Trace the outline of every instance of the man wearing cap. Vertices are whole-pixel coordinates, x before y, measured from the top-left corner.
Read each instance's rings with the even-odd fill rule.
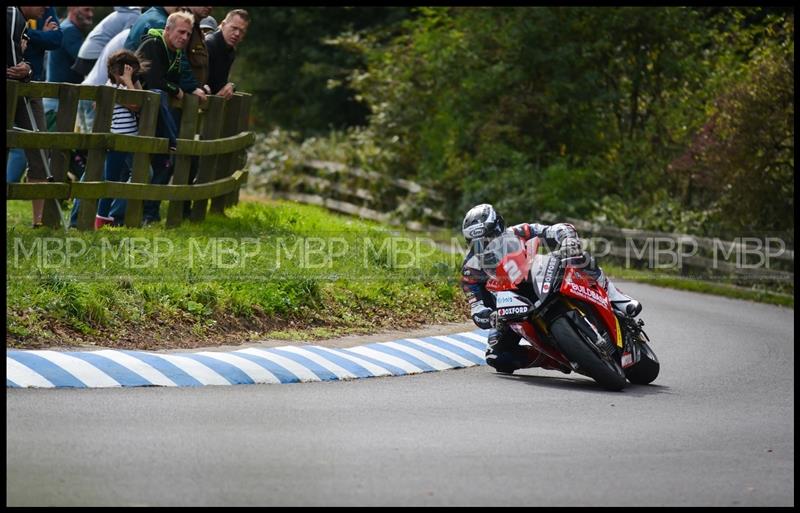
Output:
[[[199,25],[202,31],[204,37],[206,37],[217,30],[218,26],[217,22],[214,17],[209,15],[201,21]]]

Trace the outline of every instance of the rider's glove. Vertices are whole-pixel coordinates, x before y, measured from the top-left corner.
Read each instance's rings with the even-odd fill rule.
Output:
[[[571,258],[581,257],[583,252],[581,245],[580,240],[576,238],[569,238],[564,240],[561,244],[561,252],[564,258],[568,259]]]
[[[479,328],[486,329],[490,329],[492,326],[491,319],[492,309],[486,306],[480,301],[478,301],[472,305],[471,311],[471,315],[474,322]]]

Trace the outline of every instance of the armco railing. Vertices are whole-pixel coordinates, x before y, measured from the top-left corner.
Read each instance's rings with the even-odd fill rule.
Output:
[[[767,283],[771,282],[794,283],[794,252],[781,237],[744,237],[731,241],[684,234],[620,228],[583,220],[559,217],[552,214],[545,214],[540,221],[546,223],[567,222],[573,224],[581,238],[590,240],[593,254],[603,255],[603,259],[612,259],[626,266],[630,265],[642,268],[678,268],[681,274],[703,279],[711,279],[722,276],[731,277],[743,283]]]
[[[392,177],[335,162],[315,160],[308,160],[292,164],[287,169],[252,173],[249,188],[272,197],[322,206],[331,210],[372,220],[396,225],[401,224],[413,231],[426,231],[447,226],[447,220],[439,209],[444,201],[440,194],[411,181]]]
[[[177,226],[183,219],[183,201],[192,201],[191,221],[203,220],[211,200],[211,212],[222,213],[225,207],[237,203],[239,189],[246,181],[246,149],[254,143],[254,136],[248,126],[251,95],[238,93],[228,100],[218,96],[210,96],[207,103],[201,107],[197,96],[187,94],[176,107],[182,110],[175,164],[171,185],[152,185],[148,183],[150,154],[168,154],[167,139],[154,137],[160,100],[158,93],[138,90],[122,90],[111,87],[38,82],[22,83],[7,79],[7,148],[43,148],[51,151],[50,168],[54,181],[50,183],[7,183],[7,200],[82,198],[77,228],[90,231],[94,225],[97,200],[106,197],[129,199],[125,219],[126,226],[139,227],[142,217],[142,200],[165,200],[170,202],[166,222],[167,226]],[[24,132],[13,128],[18,96],[59,98],[56,132]],[[102,180],[106,149],[134,153],[131,183],[107,182]],[[141,105],[138,136],[110,134],[111,118],[115,103]],[[70,149],[88,149],[84,182],[67,183],[66,172]],[[94,100],[96,104],[95,118],[91,133],[74,133],[79,100]],[[45,205],[43,224],[57,228],[61,221],[56,203],[48,201]],[[199,167],[194,185],[187,184],[192,156],[199,156]]]

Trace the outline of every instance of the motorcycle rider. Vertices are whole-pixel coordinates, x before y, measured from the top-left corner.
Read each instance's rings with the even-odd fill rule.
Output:
[[[639,302],[619,291],[587,252],[583,251],[576,230],[571,224],[561,223],[550,225],[521,223],[506,229],[503,217],[489,204],[480,204],[470,209],[465,216],[462,225],[462,233],[470,247],[462,266],[461,286],[468,299],[471,317],[478,327],[491,330],[488,336],[487,364],[502,372],[506,372],[537,365],[569,372],[532,347],[518,345],[521,337],[502,322],[493,323],[492,314],[495,308],[494,297],[485,287],[489,277],[480,265],[480,257],[490,241],[507,231],[511,232],[526,241],[536,237],[541,237],[552,251],[560,246],[563,256],[574,264],[584,267],[584,271],[594,277],[606,291],[615,311],[619,314],[634,317],[640,313],[642,307]]]

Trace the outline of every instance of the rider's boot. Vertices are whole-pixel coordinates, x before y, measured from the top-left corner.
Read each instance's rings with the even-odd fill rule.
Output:
[[[625,294],[616,288],[612,281],[608,279],[604,272],[601,268],[597,267],[598,274],[597,281],[606,291],[615,312],[632,317],[636,317],[642,310],[642,306],[640,302]]]
[[[499,372],[510,374],[519,369],[534,367],[557,370],[568,374],[572,370],[552,359],[530,345],[519,345],[520,337],[506,326],[500,325],[489,333],[488,340],[488,346],[486,354],[486,361],[488,365],[494,368]]]
[[[640,302],[621,292],[615,286],[610,280],[606,279],[607,284],[606,289],[609,299],[616,311],[631,317],[635,317],[642,311],[642,306]]]
[[[531,346],[519,346],[520,336],[508,327],[502,324],[498,324],[498,326],[489,333],[487,341],[488,345],[485,357],[487,365],[495,368],[498,372],[511,374],[516,370],[530,366],[534,363],[538,352]]]

